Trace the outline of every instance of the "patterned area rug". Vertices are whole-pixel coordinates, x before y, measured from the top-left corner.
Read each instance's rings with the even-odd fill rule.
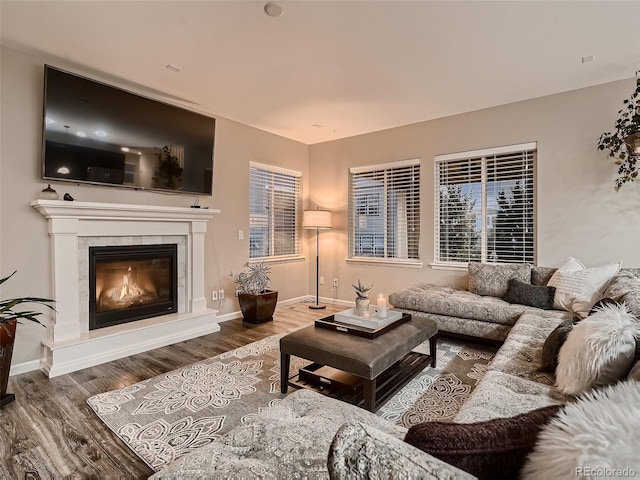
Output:
[[[279,340],[285,334],[279,334],[174,371],[116,390],[91,397],[86,401],[105,424],[113,431],[151,468],[158,471],[176,459],[212,441],[281,399]],[[437,348],[437,368],[427,368],[419,374],[378,410],[377,416],[407,427],[428,420],[450,421],[483,375],[497,348],[440,339]],[[291,357],[291,376],[307,364],[308,360]],[[414,350],[429,354],[429,344],[425,342]]]

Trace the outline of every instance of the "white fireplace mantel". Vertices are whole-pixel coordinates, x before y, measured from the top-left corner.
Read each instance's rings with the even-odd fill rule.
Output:
[[[43,347],[41,370],[51,377],[220,330],[216,320],[216,310],[208,309],[205,293],[205,236],[208,222],[221,211],[212,209],[48,200],[35,200],[30,205],[48,219],[51,241],[53,286],[56,312]],[[93,245],[153,243],[158,238],[183,238],[184,297],[180,303],[178,313],[90,331],[89,324],[83,302],[87,302],[85,284],[88,275],[82,271],[86,262],[81,258],[79,240],[84,237]]]

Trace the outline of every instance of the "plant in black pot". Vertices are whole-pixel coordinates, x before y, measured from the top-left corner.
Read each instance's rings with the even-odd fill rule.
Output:
[[[28,320],[40,324],[36,317],[42,314],[41,312],[26,310],[17,311],[15,307],[21,304],[39,304],[54,310],[50,304],[54,300],[34,297],[23,297],[14,299],[0,300],[0,408],[14,400],[16,395],[6,393],[9,376],[16,330],[18,320]],[[0,285],[4,283],[12,277],[16,272],[15,271],[7,277],[0,279]]]
[[[231,272],[231,276],[236,284],[236,291],[243,316],[243,321],[251,323],[261,323],[273,320],[273,314],[277,305],[278,292],[268,289],[270,282],[269,273],[271,269],[262,262],[250,265],[248,272],[242,272],[235,275]]]

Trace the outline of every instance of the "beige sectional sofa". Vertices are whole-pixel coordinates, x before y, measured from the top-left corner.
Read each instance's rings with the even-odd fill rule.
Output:
[[[469,290],[435,285],[427,283],[419,283],[400,290],[389,296],[389,302],[396,308],[412,314],[423,315],[437,322],[440,333],[448,333],[454,336],[477,338],[499,343],[504,341],[512,327],[524,312],[540,310],[522,305],[509,303],[499,297],[488,295],[480,295]],[[528,278],[532,285],[542,286],[546,284],[556,269],[547,267],[530,267]],[[558,316],[564,318],[568,312],[558,312]]]
[[[184,478],[201,477],[224,478],[328,478],[330,470],[333,478],[469,478],[474,477],[402,441],[407,431],[361,409],[307,390],[300,389],[212,444],[179,459],[152,478]],[[481,296],[450,288],[421,285],[409,288],[391,298],[394,305],[401,298],[405,299],[402,309],[437,320],[442,326],[467,335],[480,333],[491,339],[504,339],[504,343],[491,363],[486,374],[456,416],[454,423],[468,423],[510,417],[550,405],[560,405],[575,402],[575,398],[561,393],[555,388],[553,374],[540,372],[543,345],[549,334],[571,313],[509,304],[498,298]],[[638,308],[640,304],[640,269],[631,269],[620,273],[622,281],[616,282],[610,293]],[[537,283],[546,282],[550,276],[549,269],[535,273]],[[640,369],[637,365],[632,371],[637,376],[624,382],[640,381]],[[406,299],[422,295],[428,296],[428,302],[424,303],[417,297],[410,305]],[[418,309],[430,304],[431,311],[425,312]],[[625,277],[633,280],[625,287]],[[463,321],[475,327],[463,327]]]

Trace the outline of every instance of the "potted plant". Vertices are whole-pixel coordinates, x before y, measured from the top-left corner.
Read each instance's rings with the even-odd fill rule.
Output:
[[[248,272],[242,272],[236,275],[230,273],[236,285],[236,294],[238,298],[244,321],[251,323],[261,323],[273,320],[273,314],[277,305],[278,292],[268,289],[270,282],[269,273],[271,269],[263,262],[250,265]]]
[[[357,296],[355,300],[355,305],[354,314],[359,316],[363,316],[370,311],[369,310],[370,301],[368,297],[368,293],[371,289],[373,285],[371,285],[368,287],[364,286],[358,278],[358,285],[352,285],[354,288]]]
[[[640,158],[640,75],[636,81],[636,89],[629,99],[624,100],[623,107],[618,113],[618,118],[615,123],[613,132],[606,132],[601,135],[598,142],[598,150],[608,149],[610,157],[616,159],[615,163],[618,167],[618,177],[615,181],[615,190],[618,191],[624,183],[635,181],[638,176],[638,167],[637,163]]]
[[[23,297],[5,300],[0,300],[0,408],[11,402],[15,399],[15,395],[6,393],[10,370],[17,323],[21,319],[28,320],[40,324],[36,317],[42,313],[29,310],[16,311],[15,306],[28,303],[44,305],[53,310],[53,306],[49,305],[53,300],[34,297]],[[16,273],[15,271],[7,277],[0,279],[0,285],[10,279]]]

